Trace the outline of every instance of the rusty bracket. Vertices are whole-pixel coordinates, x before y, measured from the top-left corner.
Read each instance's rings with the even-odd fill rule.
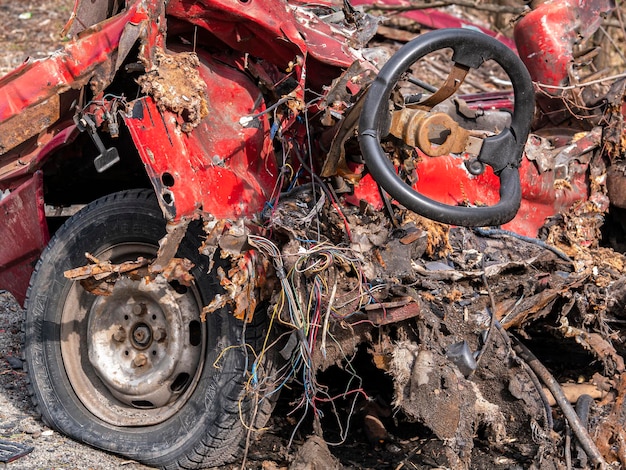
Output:
[[[164,271],[177,252],[180,244],[186,233],[188,226],[192,219],[190,218],[183,218],[177,222],[168,222],[166,228],[166,234],[159,242],[159,248],[156,258],[149,268],[150,273],[156,274]]]
[[[478,155],[482,146],[482,139],[473,136],[471,132],[463,128],[448,115],[440,112],[432,113],[417,109],[403,108],[393,113],[389,133],[404,141],[407,145],[418,148],[427,155],[434,157],[455,153],[460,153],[464,152],[473,155]]]
[[[387,302],[370,304],[364,307],[368,318],[371,322],[378,326],[394,323],[413,318],[421,314],[421,308],[419,303],[413,297],[404,297]]]
[[[414,104],[412,106],[429,109],[433,107],[452,96],[459,88],[463,82],[469,71],[470,67],[456,63],[455,62],[450,72],[443,85],[434,93],[424,100]]]

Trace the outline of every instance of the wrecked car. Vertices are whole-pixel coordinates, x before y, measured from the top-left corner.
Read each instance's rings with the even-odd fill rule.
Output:
[[[324,389],[316,384],[316,372],[340,363],[366,343],[378,369],[394,377],[393,404],[410,421],[426,425],[445,445],[445,465],[463,469],[471,462],[476,431],[497,449],[505,449],[511,421],[518,424],[526,458],[538,466],[557,454],[550,407],[526,347],[505,332],[559,311],[559,332],[580,342],[611,373],[606,389],[621,390],[624,365],[620,352],[597,332],[587,309],[624,310],[623,267],[616,253],[604,283],[618,292],[601,308],[601,295],[577,296],[592,274],[586,273],[604,214],[626,208],[624,165],[624,78],[588,95],[571,84],[575,47],[598,28],[600,18],[616,7],[610,2],[545,2],[520,19],[509,44],[475,28],[444,28],[421,34],[398,48],[374,41],[381,18],[365,12],[366,3],[283,0],[130,0],[77,3],[64,33],[69,39],[65,47],[40,61],[28,61],[0,80],[0,238],[0,285],[26,307],[24,351],[35,405],[47,424],[82,442],[153,466],[196,469],[240,460],[255,433],[265,425],[283,385],[295,380],[303,386],[302,410],[315,410]],[[591,463],[624,462],[624,447],[597,446],[551,384],[550,388]],[[508,85],[505,91],[465,94],[463,82],[483,68]],[[487,280],[527,271],[538,270],[537,282],[500,284],[492,289]],[[427,58],[434,54],[447,64],[443,76],[435,75]],[[604,427],[604,443],[618,440],[624,428]],[[563,23],[563,10],[577,13]]]

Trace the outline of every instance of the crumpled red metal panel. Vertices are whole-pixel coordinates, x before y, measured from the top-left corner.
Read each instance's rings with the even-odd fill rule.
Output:
[[[0,212],[3,216],[3,220],[0,226],[0,240],[2,240],[2,250],[0,250],[0,286],[11,292],[19,303],[23,306],[33,267],[49,240],[49,235],[45,217],[43,197],[43,176],[41,172],[36,172],[33,176],[5,197],[0,199]]]
[[[588,199],[588,189],[586,179],[587,164],[577,165],[576,172],[568,176],[567,180],[563,180],[563,184],[558,184],[558,172],[552,170],[541,172],[535,163],[523,157],[520,169],[522,196],[521,205],[516,217],[501,228],[535,238],[547,218],[567,209],[574,203]],[[490,167],[480,176],[471,175],[464,166],[463,159],[457,156],[449,155],[430,157],[422,155],[420,164],[416,168],[417,181],[413,187],[423,195],[440,202],[451,205],[467,204],[474,205],[493,205],[499,201],[499,181]],[[355,186],[354,194],[345,197],[346,202],[357,205],[361,199],[369,202],[375,210],[383,210],[383,204],[377,185],[368,173]]]
[[[526,15],[515,25],[514,36],[520,57],[527,67],[533,80],[543,84],[555,86],[564,85],[568,75],[569,67],[573,59],[573,48],[576,43],[592,35],[600,25],[602,14],[612,11],[616,6],[612,0],[553,0],[540,2],[538,6]]]
[[[28,178],[35,171],[41,168],[51,153],[75,139],[79,133],[75,125],[71,125],[59,131],[55,128],[49,128],[46,133],[42,132],[37,138],[36,144],[33,145],[30,151],[26,151],[17,158],[13,154],[11,159],[6,159],[0,160],[0,187],[9,189],[11,187],[20,183],[24,178]]]
[[[538,230],[544,223],[546,218],[568,208],[575,202],[587,198],[587,189],[584,173],[574,176],[567,187],[555,188],[555,171],[540,173],[534,163],[524,158],[520,168],[522,195],[521,206],[515,218],[502,227],[526,236],[536,237]],[[428,197],[450,205],[465,204],[481,205],[479,204],[493,205],[499,201],[499,181],[489,167],[482,175],[474,176],[468,173],[460,158],[448,155],[440,157],[424,157],[430,160],[427,165],[420,165],[418,169],[418,181],[415,185],[418,191]]]
[[[315,58],[331,65],[348,67],[356,58],[345,44],[345,37],[332,32],[331,27],[325,23],[312,19],[308,21],[298,17],[289,3],[283,0],[257,0],[251,1],[229,0],[199,0],[192,2],[185,0],[169,0],[166,11],[168,15],[188,21],[206,29],[234,49],[285,66],[298,55],[305,56],[310,53]]]
[[[136,102],[133,116],[124,118],[154,186],[165,214],[171,220],[177,220],[200,209],[218,218],[231,219],[257,214],[271,196],[278,174],[269,136],[269,125],[266,115],[259,116],[246,125],[240,124],[240,118],[256,114],[263,110],[260,92],[248,78],[240,72],[217,62],[207,55],[201,55],[200,75],[207,84],[208,101],[211,112],[191,133],[181,132],[180,117],[169,111],[161,112],[151,98],[145,98]]]
[[[45,60],[28,61],[0,80],[0,123],[25,109],[71,87],[78,88],[88,81],[99,66],[110,61],[127,24],[138,24],[149,19],[159,11],[154,0],[138,1],[126,12],[98,25],[91,31]]]

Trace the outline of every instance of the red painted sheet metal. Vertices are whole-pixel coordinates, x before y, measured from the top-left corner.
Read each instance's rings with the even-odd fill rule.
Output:
[[[30,278],[35,264],[41,252],[49,240],[49,235],[45,217],[42,176],[41,172],[36,172],[33,176],[8,195],[0,200],[0,212],[3,216],[3,220],[0,226],[0,238],[2,245],[0,252],[0,286],[13,294],[19,303],[23,305]]]
[[[136,7],[142,2],[137,2],[134,8],[123,14],[98,25],[96,29],[68,45],[45,60],[29,61],[4,77],[0,81],[0,122],[13,116],[29,106],[42,101],[51,96],[71,87],[79,87],[92,75],[98,66],[111,60],[112,53],[118,46],[120,38],[127,23],[140,21],[148,19],[148,12],[140,13]]]
[[[537,7],[526,15],[515,25],[514,34],[520,57],[527,67],[533,80],[548,85],[557,86],[566,84],[570,65],[573,60],[573,47],[583,39],[587,38],[597,30],[602,20],[602,13],[607,13],[616,7],[612,0],[554,0],[540,3]]]
[[[262,210],[275,186],[278,173],[269,135],[269,125],[266,115],[260,116],[244,127],[240,122],[241,117],[252,115],[263,110],[261,95],[257,87],[241,72],[212,60],[209,56],[201,56],[200,74],[207,84],[208,99],[211,112],[189,135],[180,130],[179,117],[171,112],[160,112],[151,97],[137,101],[135,117],[124,118],[160,199],[161,205],[169,219],[176,220],[200,208],[218,218],[232,219],[244,216],[252,216]],[[138,114],[139,106],[143,112]]]
[[[169,16],[181,19],[201,27],[209,31],[229,46],[239,51],[248,52],[254,56],[270,59],[276,63],[281,63],[285,66],[298,55],[303,55],[307,47],[298,32],[295,19],[284,1],[255,0],[246,2],[235,0],[200,0],[192,2],[185,0],[171,0],[167,5],[166,11]]]
[[[4,162],[0,160],[0,189],[11,188],[15,181],[20,181],[42,167],[52,153],[61,147],[73,141],[78,136],[79,132],[74,124],[65,123],[66,127],[61,123],[59,126],[60,130],[56,128],[52,128],[38,136],[36,144],[31,151],[23,154],[18,154],[19,158]]]
[[[462,158],[448,155],[440,157],[423,157],[424,162],[417,166],[418,180],[414,187],[422,194],[435,200],[452,205],[466,204],[477,205],[493,205],[499,201],[499,181],[489,167],[482,175],[473,176],[466,170]],[[512,221],[504,225],[503,228],[528,236],[536,237],[539,229],[544,223],[546,218],[570,207],[574,202],[586,199],[588,190],[585,180],[585,171],[582,167],[580,173],[571,177],[569,181],[569,188],[555,186],[555,171],[540,173],[535,164],[524,158],[520,168],[520,173],[522,188],[522,200],[520,210]]]
[[[197,0],[193,2],[186,0],[169,0],[166,10],[167,14],[199,26],[209,31],[232,48],[286,67],[298,55],[305,57],[310,55],[329,65],[347,67],[357,58],[350,50],[344,37],[313,15],[300,14],[286,0]]]
[[[551,170],[540,172],[536,164],[523,157],[520,169],[522,199],[520,209],[514,219],[502,228],[527,236],[536,237],[547,218],[567,209],[576,202],[588,199],[587,172],[588,164],[579,162],[568,164],[570,173],[565,184],[556,184],[557,180],[563,177],[557,171]],[[420,153],[421,158],[416,170],[417,181],[413,186],[416,191],[434,200],[450,205],[493,205],[499,201],[499,181],[489,166],[482,175],[474,176],[468,172],[460,156],[448,155],[437,157],[429,157]],[[368,172],[355,186],[352,194],[343,197],[346,202],[353,205],[359,205],[360,201],[366,201],[376,210],[383,210],[383,204],[377,184]]]

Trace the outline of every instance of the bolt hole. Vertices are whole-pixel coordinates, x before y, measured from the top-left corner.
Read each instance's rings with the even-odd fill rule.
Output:
[[[170,187],[174,186],[175,182],[173,175],[167,172],[166,172],[162,174],[161,179],[164,185],[168,187]]]
[[[129,316],[128,315],[124,315],[124,319],[127,320],[129,319]]]
[[[151,408],[155,408],[155,406],[152,402],[145,400],[135,400],[137,401],[132,401],[133,406],[137,408],[141,408],[146,409]]]
[[[162,198],[164,202],[168,205],[171,205],[173,202],[173,197],[170,191],[164,191],[162,195]]]
[[[171,391],[174,392],[179,392],[183,390],[189,381],[190,377],[190,375],[186,373],[183,372],[178,375],[174,381],[170,386]]]
[[[179,294],[183,295],[187,293],[188,289],[186,286],[182,285],[179,281],[175,280],[174,280],[170,282],[170,286]]]
[[[126,356],[128,356],[129,355],[129,351],[125,351],[124,354]]]
[[[157,354],[156,350],[153,350],[152,353],[153,356],[156,356]]]
[[[189,323],[189,343],[193,346],[197,346],[201,344],[202,336],[202,326],[200,322],[196,320],[194,320]]]
[[[444,126],[439,125],[435,125],[430,127],[429,131],[428,136],[429,141],[434,145],[443,145],[447,140],[451,134],[451,130]]]
[[[156,318],[157,318],[155,314],[153,314],[151,318],[153,319],[151,320],[156,320]]]

